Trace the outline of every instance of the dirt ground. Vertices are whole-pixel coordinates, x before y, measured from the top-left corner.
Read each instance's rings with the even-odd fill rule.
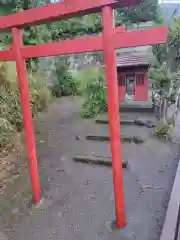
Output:
[[[27,171],[24,171],[18,181],[10,187],[11,191],[16,191],[22,193],[12,201],[9,207],[2,209],[2,213],[0,219],[0,239],[25,240],[43,240],[47,239],[52,240],[103,240],[107,239],[112,240],[118,239],[125,240],[158,240],[160,235],[164,220],[169,197],[179,158],[178,144],[160,141],[153,137],[151,132],[147,134],[147,128],[135,128],[129,131],[146,137],[144,144],[123,144],[123,158],[128,161],[128,167],[124,172],[124,181],[127,222],[126,228],[122,230],[118,230],[111,227],[111,223],[115,220],[114,207],[114,200],[111,168],[74,163],[72,159],[75,154],[83,153],[94,154],[104,156],[110,156],[110,143],[105,143],[88,141],[84,139],[85,135],[91,132],[101,133],[106,131],[108,135],[108,125],[104,126],[95,126],[92,120],[85,121],[80,118],[79,107],[82,101],[78,98],[65,98],[59,100],[51,106],[47,112],[42,114],[36,124],[36,129],[38,160],[40,168],[40,176],[42,191],[42,202],[36,206],[30,205],[30,192]],[[130,132],[125,128],[124,133]]]

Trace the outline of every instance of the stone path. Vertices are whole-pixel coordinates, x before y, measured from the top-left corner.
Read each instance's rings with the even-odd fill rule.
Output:
[[[54,240],[106,240],[104,239],[114,240],[118,239],[125,240],[146,240],[158,240],[160,235],[166,211],[167,204],[173,181],[178,161],[179,150],[176,144],[162,142],[150,136],[143,145],[129,144],[123,144],[123,156],[129,163],[128,169],[124,171],[124,181],[127,221],[127,227],[123,230],[111,229],[111,222],[115,220],[114,209],[114,200],[111,168],[81,164],[72,161],[74,155],[78,153],[94,153],[103,156],[110,156],[110,147],[109,143],[105,143],[81,140],[76,139],[76,135],[85,136],[87,132],[94,129],[94,123],[92,120],[84,121],[80,118],[79,109],[81,102],[78,98],[71,98],[67,99],[61,99],[51,106],[48,112],[41,117],[37,124],[37,147],[39,159],[41,183],[43,196],[43,201],[37,206],[30,206],[27,210],[17,205],[11,213],[16,216],[5,222],[1,219],[0,231],[7,236],[7,239],[18,240],[43,240],[47,239]]]

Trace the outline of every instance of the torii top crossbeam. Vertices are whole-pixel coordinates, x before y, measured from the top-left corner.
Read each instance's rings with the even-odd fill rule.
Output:
[[[114,8],[121,8],[136,4],[143,2],[143,0],[88,0],[65,0],[65,1],[58,3],[50,4],[39,8],[27,10],[27,11],[14,14],[8,16],[4,16],[0,17],[0,30],[5,29],[4,30],[9,28],[16,27],[20,28],[28,26],[37,24],[41,24],[58,20],[60,20],[77,16],[80,16],[92,13],[100,12],[103,7],[106,6],[111,6]]]

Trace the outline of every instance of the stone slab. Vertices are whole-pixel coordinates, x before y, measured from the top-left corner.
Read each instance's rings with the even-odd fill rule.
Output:
[[[140,112],[140,113],[144,112],[148,113],[150,112],[154,112],[154,108],[153,108],[152,104],[122,104],[121,102],[120,107],[120,111],[123,112]]]
[[[120,119],[120,124],[123,125],[135,125],[143,127],[152,128],[156,127],[156,123],[155,125],[154,123],[150,121],[138,120],[128,120],[130,119],[124,120],[125,119],[121,120]],[[103,120],[99,119],[96,119],[96,124],[109,124],[109,120],[101,119]]]
[[[120,120],[130,120],[128,121],[136,120],[147,121],[156,122],[156,117],[154,113],[147,113],[131,112],[133,113],[129,112],[120,112]],[[96,118],[96,120],[101,121],[99,120],[104,121],[107,123],[109,119],[108,113],[103,113],[99,115]]]
[[[74,156],[73,159],[76,162],[91,164],[101,165],[111,167],[112,165],[112,159],[109,157],[96,156],[92,155],[90,155],[78,154]],[[128,162],[123,160],[122,165],[123,168],[127,168],[128,164]]]
[[[144,140],[140,137],[135,136],[129,137],[121,136],[121,140],[122,142],[131,143],[140,144],[144,143]],[[86,138],[86,140],[99,141],[105,142],[110,141],[110,136],[100,135],[87,135]]]

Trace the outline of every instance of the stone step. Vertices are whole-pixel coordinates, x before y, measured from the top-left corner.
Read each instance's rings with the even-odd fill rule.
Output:
[[[151,102],[130,102],[132,103],[121,102],[120,105],[120,111],[123,112],[148,112],[146,113],[154,112],[154,110],[153,106]]]
[[[125,143],[131,143],[140,144],[144,143],[144,140],[140,137],[136,136],[126,137],[121,135],[121,141]],[[97,141],[107,142],[110,141],[110,136],[100,135],[87,135],[86,138],[86,140]]]
[[[73,159],[76,162],[84,163],[88,164],[92,164],[105,166],[110,167],[112,166],[112,161],[111,157],[107,157],[91,155],[82,154],[78,154],[74,156]],[[128,162],[123,160],[122,163],[122,168],[127,168],[128,164]]]
[[[155,123],[151,121],[137,120],[131,120],[127,119],[127,120],[122,119],[121,121],[120,119],[120,124],[123,125],[135,125],[149,128],[153,128],[157,126],[156,125]],[[109,124],[109,120],[97,119],[95,121],[96,124]]]
[[[145,122],[150,121],[154,123],[156,122],[156,118],[154,114],[152,113],[141,113],[133,112],[135,113],[123,112],[125,113],[120,113],[120,120],[123,121],[131,121],[138,120],[143,121]],[[103,122],[103,121],[107,123],[108,123],[109,118],[108,113],[103,113],[99,115],[98,115],[96,119],[94,120],[98,122]]]
[[[141,126],[131,125],[121,125],[121,130],[120,128],[121,135],[121,139],[123,143],[126,143],[131,144],[129,143],[141,144],[154,134],[154,129],[148,128],[142,128]],[[106,142],[110,141],[110,139],[109,126],[106,124],[94,124],[94,127],[87,130],[84,136],[82,136],[82,138],[87,140],[102,141]]]
[[[153,108],[145,107],[141,108],[143,107],[136,107],[138,106],[134,107],[135,106],[129,107],[128,108],[124,106],[122,107],[120,107],[120,112],[132,112],[147,113],[153,113],[154,111],[154,109]]]
[[[72,156],[73,161],[81,163],[96,165],[101,165],[109,167],[113,166],[112,165],[112,160],[111,147],[110,142],[90,141],[83,139],[79,139],[81,140],[76,140],[76,150],[75,150],[73,155]],[[129,164],[129,159],[132,161],[134,155],[139,151],[140,151],[142,145],[138,145],[133,143],[132,144],[126,143],[122,143],[121,145],[122,157],[123,161],[122,166],[124,168],[128,168]]]
[[[76,149],[73,153],[73,156],[77,154],[80,155],[86,155],[101,156],[105,158],[111,158],[111,146],[109,141],[102,142],[100,141],[90,141],[83,138],[84,139],[78,140],[77,139],[75,143],[76,145]],[[138,151],[139,148],[140,150],[142,145],[131,143],[133,144],[126,143],[122,143],[121,145],[123,157],[123,159],[127,159],[131,152],[135,152]]]

